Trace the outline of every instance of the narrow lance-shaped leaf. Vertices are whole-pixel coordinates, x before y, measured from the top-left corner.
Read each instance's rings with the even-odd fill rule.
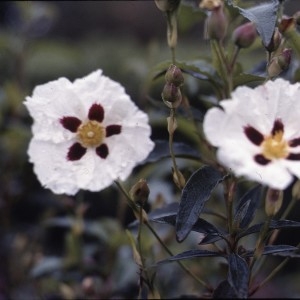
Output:
[[[253,219],[255,211],[258,206],[260,199],[262,187],[259,185],[257,185],[245,194],[244,195],[240,200],[237,206],[235,214],[234,219],[235,226],[242,229],[246,227],[250,224]]]
[[[158,262],[157,264],[161,264],[179,260],[196,258],[201,257],[220,257],[225,256],[222,254],[214,251],[195,249],[197,250],[188,250],[168,258],[168,259],[163,260]]]
[[[299,248],[294,246],[288,245],[266,245],[263,250],[262,255],[266,255],[282,253],[290,253],[299,250]],[[252,251],[247,251],[244,256],[247,257],[252,257],[254,254],[254,250],[250,250]]]
[[[247,298],[248,296],[248,287],[249,275],[250,273],[248,265],[244,259],[238,255],[234,253],[229,255],[228,260],[229,267],[228,276],[228,281],[234,290],[238,298]]]
[[[202,167],[192,174],[182,192],[182,195],[176,220],[176,236],[178,241],[180,242],[184,240],[190,232],[197,221],[201,212],[202,212],[205,203],[210,197],[211,193],[218,183],[224,179],[223,175],[217,170],[209,166]]]

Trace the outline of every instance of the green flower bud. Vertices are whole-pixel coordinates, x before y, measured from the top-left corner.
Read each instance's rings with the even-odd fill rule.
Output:
[[[170,108],[176,108],[181,104],[182,98],[181,92],[179,87],[175,86],[175,84],[167,82],[164,87],[162,94],[162,98],[165,104]]]
[[[241,25],[234,30],[232,36],[233,41],[236,45],[237,47],[242,48],[247,48],[251,46],[254,42],[257,36],[257,34],[255,25],[251,22],[244,23],[246,24]]]
[[[166,82],[171,83],[172,83],[177,87],[181,86],[184,82],[184,79],[181,70],[175,65],[170,65],[170,66],[167,71],[165,75]]]
[[[283,199],[283,191],[279,190],[271,189],[272,188],[268,189],[265,201],[265,211],[268,217],[269,216],[273,216],[277,214],[281,207]]]
[[[156,3],[157,8],[164,12],[171,12],[175,11],[178,7],[180,3],[180,0],[155,0],[155,5]]]
[[[281,43],[282,39],[282,37],[281,33],[280,33],[278,28],[276,27],[273,34],[272,38],[269,44],[270,45],[265,46],[268,52],[272,52],[276,51],[279,47]]]
[[[206,30],[206,35],[209,39],[213,39],[219,41],[223,40],[225,36],[227,31],[228,21],[226,16],[222,5],[220,5],[212,10],[206,20],[205,26]]]

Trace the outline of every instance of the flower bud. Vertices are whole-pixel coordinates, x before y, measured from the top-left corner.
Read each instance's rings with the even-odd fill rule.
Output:
[[[162,94],[162,98],[165,104],[170,108],[177,108],[180,104],[182,100],[182,96],[181,93],[180,88],[176,86],[172,83],[169,83],[167,82],[164,87]]]
[[[265,211],[268,217],[269,216],[274,216],[280,209],[282,204],[283,198],[283,191],[269,188],[267,192],[266,198],[265,201]]]
[[[172,64],[168,69],[165,75],[165,79],[167,83],[172,83],[177,87],[181,86],[184,82],[184,79],[181,70],[177,66]]]
[[[172,167],[173,179],[174,183],[176,184],[178,188],[182,190],[184,188],[186,181],[182,173],[178,170],[177,169],[177,173]]]
[[[145,206],[143,205],[147,202],[150,192],[149,188],[145,179],[140,179],[137,183],[133,185],[129,192],[130,195],[134,202],[140,206]]]
[[[281,43],[282,39],[282,37],[281,33],[280,33],[278,28],[276,27],[274,31],[273,35],[269,44],[270,45],[265,46],[265,47],[268,52],[272,52],[276,51],[279,47]]]
[[[254,42],[257,36],[256,28],[254,24],[252,22],[248,22],[242,25],[241,25],[234,30],[232,36],[233,42],[240,48],[247,48],[251,46]]]
[[[157,8],[164,12],[171,12],[175,11],[178,7],[180,3],[180,0],[155,0],[155,5],[156,3]]]
[[[220,5],[212,10],[206,20],[205,27],[206,31],[206,35],[209,39],[213,39],[218,41],[222,41],[225,36],[227,31],[227,27],[228,23],[227,18],[224,12],[223,5]]]
[[[199,5],[200,8],[203,9],[212,10],[222,5],[223,5],[222,0],[202,0]]]
[[[282,52],[278,57],[278,62],[279,66],[283,69],[281,70],[286,70],[289,66],[291,61],[291,57],[292,51],[291,49],[287,49],[287,48],[282,51]]]
[[[291,49],[284,49],[280,54],[272,59],[267,69],[268,73],[269,76],[272,77],[278,76],[281,72],[285,70],[289,67],[291,59]]]

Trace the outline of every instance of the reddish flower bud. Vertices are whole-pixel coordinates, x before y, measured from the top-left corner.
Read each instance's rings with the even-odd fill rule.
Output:
[[[287,49],[287,48],[282,51],[282,52],[278,57],[278,62],[279,66],[283,69],[281,70],[285,70],[289,67],[291,59],[292,51],[291,49]]]
[[[170,108],[177,108],[180,104],[182,100],[182,97],[181,92],[179,87],[175,86],[175,84],[167,82],[164,87],[162,94],[162,98],[165,104]]]
[[[177,87],[181,86],[184,82],[184,79],[181,70],[175,65],[170,65],[170,66],[167,71],[165,75],[166,82],[171,83],[172,83]]]
[[[247,48],[251,46],[255,40],[257,36],[256,28],[254,24],[252,22],[248,22],[238,27],[233,31],[232,38],[235,44],[240,48]]]
[[[213,39],[219,41],[223,40],[225,36],[227,31],[228,21],[226,16],[222,5],[220,5],[212,10],[206,20],[205,28],[206,30],[206,35],[209,39]]]
[[[291,49],[284,49],[280,54],[272,59],[268,67],[268,73],[270,77],[274,77],[279,75],[280,73],[288,68],[290,64],[292,51]]]

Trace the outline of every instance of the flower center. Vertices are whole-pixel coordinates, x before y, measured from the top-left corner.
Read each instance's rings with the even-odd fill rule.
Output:
[[[85,123],[80,125],[77,130],[77,135],[79,139],[79,140],[84,147],[97,147],[101,145],[106,135],[106,131],[102,124],[97,121],[93,120],[90,120]]]
[[[289,151],[288,143],[283,138],[283,131],[281,130],[277,130],[279,131],[275,131],[275,133],[264,139],[263,143],[261,145],[263,152],[264,157],[271,160],[274,159],[284,158],[288,156],[288,149]]]

